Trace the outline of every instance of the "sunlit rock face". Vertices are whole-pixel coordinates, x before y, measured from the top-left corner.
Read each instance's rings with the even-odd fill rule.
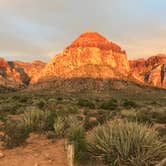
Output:
[[[152,56],[146,60],[142,59],[141,59],[130,61],[131,72],[132,72],[133,77],[142,82],[146,84],[153,85],[151,86],[156,86],[166,88],[166,55],[161,54],[157,54],[159,55]]]
[[[125,51],[120,48],[119,46],[114,43],[110,42],[105,38],[99,34],[95,32],[86,32],[81,35],[69,46],[58,55],[57,55],[46,65],[38,79],[44,79],[48,77],[60,77],[65,78],[80,77],[103,78],[119,78],[122,76],[127,76],[130,70],[130,68],[126,55]]]
[[[14,67],[21,75],[23,83],[29,85],[27,84],[31,83],[31,80],[36,78],[41,71],[45,66],[45,63],[41,61],[25,62],[17,61],[13,61],[15,62],[12,62]]]
[[[45,65],[46,64],[40,61],[35,61],[31,63],[25,62],[21,62],[17,61],[13,62],[8,62],[2,58],[0,58],[0,86],[6,87],[9,88],[18,88],[27,86],[30,82],[32,78],[36,77],[40,71],[44,68]]]
[[[11,88],[19,88],[22,84],[21,77],[19,73],[20,72],[17,72],[14,68],[12,69],[7,61],[0,57],[0,86]]]

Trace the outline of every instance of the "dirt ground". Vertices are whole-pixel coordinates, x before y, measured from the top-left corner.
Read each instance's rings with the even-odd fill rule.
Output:
[[[1,158],[0,159],[0,166],[66,166],[66,154],[64,148],[64,140],[47,140],[45,136],[36,134],[31,134],[29,139],[27,141],[26,145],[9,150],[0,148],[0,153],[1,153],[5,156]]]

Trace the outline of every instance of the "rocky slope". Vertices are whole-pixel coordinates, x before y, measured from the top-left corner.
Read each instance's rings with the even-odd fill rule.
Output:
[[[17,70],[13,68],[13,69],[11,68],[7,61],[6,61],[2,58],[0,56],[0,87],[15,88],[19,88],[22,84],[21,77],[19,72],[17,72]]]
[[[18,88],[27,86],[30,82],[32,78],[36,76],[42,69],[45,65],[45,63],[39,61],[31,62],[33,63],[23,62],[18,62],[20,61],[12,62],[8,62],[4,59],[0,57],[0,87],[4,87],[14,89],[18,89]]]
[[[41,74],[40,77],[35,80],[33,80],[34,82],[38,80],[46,79],[50,77],[71,78],[75,77],[88,78],[86,77],[95,78],[117,78],[127,77],[130,70],[130,68],[125,51],[121,49],[118,45],[109,41],[105,38],[96,32],[86,32],[79,36],[74,42],[58,55],[57,55],[46,65]]]
[[[152,85],[150,86],[155,86],[159,87],[166,88],[166,55],[161,54],[157,54],[159,55],[152,56],[146,60],[145,59],[141,59],[130,61],[129,61],[131,69],[132,76],[136,79],[145,84]]]

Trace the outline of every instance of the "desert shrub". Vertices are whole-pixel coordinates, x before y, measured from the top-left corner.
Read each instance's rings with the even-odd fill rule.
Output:
[[[44,111],[39,109],[35,107],[31,107],[29,108],[30,110],[25,112],[21,119],[24,124],[30,127],[32,131],[44,131],[53,130],[54,119],[56,115],[56,112],[50,111]]]
[[[22,145],[25,142],[29,135],[30,131],[29,127],[27,126],[23,123],[19,121],[10,120],[8,121],[7,121],[3,129],[4,134],[2,138],[2,139],[4,142],[4,146],[9,148],[13,148],[13,147]]]
[[[117,108],[118,107],[118,103],[117,100],[113,99],[109,99],[111,100],[105,101],[101,104],[100,108],[107,110],[113,110]]]
[[[166,137],[166,125],[165,127],[157,128],[157,132],[158,131],[160,136],[162,137]]]
[[[68,142],[73,144],[74,146],[75,156],[75,160],[82,160],[85,156],[86,158],[85,152],[86,154],[86,145],[85,132],[82,126],[74,126],[70,128],[69,128],[67,132],[67,136]]]
[[[127,119],[129,121],[135,121],[145,123],[153,123],[153,120],[150,115],[149,112],[145,111],[138,111],[132,108],[128,109],[130,110],[125,110],[121,111],[121,117]]]
[[[17,114],[18,113],[17,110],[24,105],[21,104],[23,103],[20,103],[16,101],[14,102],[5,103],[1,104],[0,109],[0,111],[7,113],[13,114]]]
[[[45,100],[43,99],[39,99],[41,100],[36,101],[35,105],[40,109],[43,109],[46,105],[47,104]]]
[[[86,107],[92,109],[96,108],[95,107],[94,103],[86,99],[79,99],[78,103],[77,104],[82,107]]]
[[[166,145],[155,130],[153,130],[146,125],[143,124],[139,124],[136,122],[119,121],[121,120],[117,121],[108,122],[104,125],[96,128],[92,131],[88,137],[88,152],[92,157],[97,158],[102,160],[108,165],[115,165],[119,166],[123,165],[134,166],[144,166],[149,165],[153,166],[155,165],[159,162],[166,157]]]
[[[93,128],[98,125],[98,121],[96,120],[91,120],[89,116],[86,116],[83,123],[83,128],[84,126],[85,130],[89,130]]]
[[[109,112],[104,110],[99,110],[95,116],[97,121],[98,121],[99,124],[102,124],[109,120],[114,118],[116,115],[117,111],[113,111]]]
[[[58,116],[55,120],[53,127],[54,127],[56,137],[60,137],[58,138],[64,137],[66,129],[67,129],[67,124],[66,126],[65,118],[60,116]]]
[[[130,100],[126,100],[128,99],[124,100],[122,105],[124,106],[122,107],[129,108],[135,108],[137,106],[135,102]]]
[[[55,133],[57,137],[62,138],[65,136],[67,129],[69,129],[71,127],[76,125],[76,127],[79,123],[76,117],[72,116],[66,116],[68,117],[62,116],[57,116],[54,120],[54,125],[53,125]]]
[[[156,114],[155,119],[156,117],[156,122],[161,123],[162,123],[166,124],[166,111],[158,111]]]
[[[50,110],[55,110],[57,103],[55,99],[49,99],[47,102],[47,109]]]

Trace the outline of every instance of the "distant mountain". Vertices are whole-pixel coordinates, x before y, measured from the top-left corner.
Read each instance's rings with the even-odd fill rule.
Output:
[[[162,88],[166,88],[166,55],[160,54],[151,57],[146,60],[144,59],[132,60],[128,61],[126,53],[120,46],[112,42],[111,42],[97,32],[86,32],[81,35],[59,54],[55,56],[52,60],[46,64],[40,61],[35,61],[31,63],[18,61],[8,62],[1,58],[0,59],[0,86],[13,88],[26,87],[30,84],[30,87],[41,88],[46,88],[50,86],[56,88],[70,89],[74,88],[77,89],[81,89],[81,87],[88,88],[94,88],[98,89],[102,88],[106,85],[107,86],[111,79],[111,85],[118,89],[125,88],[126,84],[128,86],[136,84],[139,85],[153,86]],[[129,83],[126,82],[133,82]]]

